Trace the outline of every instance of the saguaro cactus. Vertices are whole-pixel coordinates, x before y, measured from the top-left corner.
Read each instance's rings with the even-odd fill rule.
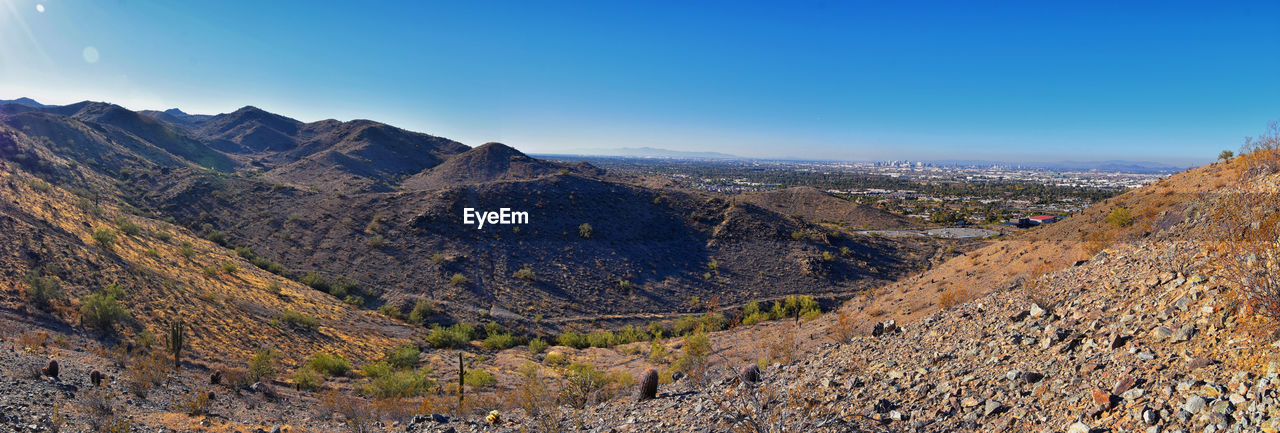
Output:
[[[185,333],[185,323],[181,318],[169,325],[168,336],[168,351],[173,355],[174,367],[175,370],[180,368],[181,357],[181,353],[184,348],[185,342],[184,331]]]

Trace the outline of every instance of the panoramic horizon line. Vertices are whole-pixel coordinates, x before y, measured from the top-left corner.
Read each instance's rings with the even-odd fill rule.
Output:
[[[586,153],[603,151],[652,150],[677,153],[698,154],[720,154],[726,158],[664,157],[671,159],[709,159],[755,161],[836,162],[860,163],[868,162],[905,161],[932,163],[957,163],[1011,165],[1084,164],[1121,163],[1159,165],[1160,170],[1193,168],[1208,163],[1208,159],[1194,163],[1186,162],[1168,162],[1119,158],[1085,161],[1069,159],[1040,158],[1020,160],[1012,159],[995,159],[929,158],[900,156],[890,158],[856,159],[825,157],[781,156],[762,156],[742,155],[713,150],[692,149],[688,150],[679,150],[653,145],[638,145],[596,149],[563,149],[551,152],[525,152],[531,155],[655,158],[652,156],[624,155],[613,155],[606,153]],[[478,144],[470,144],[431,132],[415,130],[367,117],[355,117],[343,120],[332,116],[310,121],[296,116],[266,109],[256,104],[245,104],[233,109],[216,113],[190,112],[179,106],[147,108],[134,108],[111,101],[87,99],[64,103],[48,103],[30,95],[21,95],[4,101],[28,100],[42,106],[57,106],[62,107],[82,103],[100,103],[118,106],[134,112],[176,110],[190,116],[215,116],[231,114],[246,108],[252,108],[304,123],[313,123],[331,120],[346,122],[368,120],[408,131],[442,137],[473,147],[489,143],[500,143],[519,149],[517,145],[498,140],[488,140]]]

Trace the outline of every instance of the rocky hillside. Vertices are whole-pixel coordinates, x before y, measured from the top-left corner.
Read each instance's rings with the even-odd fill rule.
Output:
[[[311,275],[338,298],[376,308],[389,304],[407,310],[420,298],[440,302],[453,319],[474,321],[495,311],[529,329],[602,319],[639,322],[704,309],[708,302],[726,306],[802,293],[842,299],[912,272],[942,247],[935,241],[874,238],[819,224],[830,217],[852,226],[896,224],[891,217],[812,191],[798,208],[781,208],[787,197],[733,200],[692,192],[633,184],[588,165],[542,161],[498,142],[471,148],[459,143],[366,120],[302,122],[252,107],[213,116],[187,114],[177,110],[133,112],[110,103],[86,102],[59,107],[0,104],[0,153],[18,166],[54,184],[95,198],[119,198],[138,214],[170,221],[230,248],[248,248],[255,257],[280,264],[279,273],[298,282]],[[528,225],[477,227],[461,224],[464,207],[487,212],[505,208],[529,213]]]
[[[1117,240],[1083,261],[982,295],[907,323],[881,322],[871,332],[835,340],[796,362],[772,362],[758,373],[743,373],[755,363],[732,360],[700,378],[686,378],[660,388],[654,400],[619,399],[558,415],[560,426],[573,426],[588,419],[617,431],[652,432],[679,430],[770,431],[1020,431],[1081,433],[1111,431],[1276,431],[1275,414],[1280,408],[1280,363],[1270,352],[1275,324],[1258,310],[1230,272],[1234,260],[1208,240],[1234,217],[1267,214],[1233,208],[1243,200],[1275,206],[1277,190],[1276,175],[1220,185],[1207,193],[1181,196],[1179,216],[1163,216],[1153,228],[1142,227],[1138,238]],[[1235,160],[1177,175],[1166,183],[1125,194],[1117,199],[1130,205],[1170,185],[1193,183],[1207,173],[1240,173],[1241,162]],[[512,413],[502,431],[547,424]],[[410,431],[439,431],[467,426],[424,422]],[[1274,233],[1273,221],[1253,226]]]

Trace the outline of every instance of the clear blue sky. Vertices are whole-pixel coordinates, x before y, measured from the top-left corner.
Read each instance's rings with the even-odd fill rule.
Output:
[[[644,146],[764,157],[1049,160],[1147,159],[1181,163],[1204,162],[1280,117],[1280,1],[1184,6],[1171,2],[1012,2],[995,8],[960,2],[781,2],[773,3],[688,1],[578,2],[317,2],[0,0],[0,100],[28,96],[49,104],[101,99],[135,109],[178,107],[193,113],[220,113],[249,104],[304,120],[370,118],[472,144],[498,140],[533,153]]]

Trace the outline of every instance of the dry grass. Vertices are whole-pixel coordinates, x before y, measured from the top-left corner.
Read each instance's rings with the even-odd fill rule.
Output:
[[[954,307],[967,301],[970,295],[968,291],[957,287],[946,290],[939,295],[938,302],[939,308],[946,310]]]

